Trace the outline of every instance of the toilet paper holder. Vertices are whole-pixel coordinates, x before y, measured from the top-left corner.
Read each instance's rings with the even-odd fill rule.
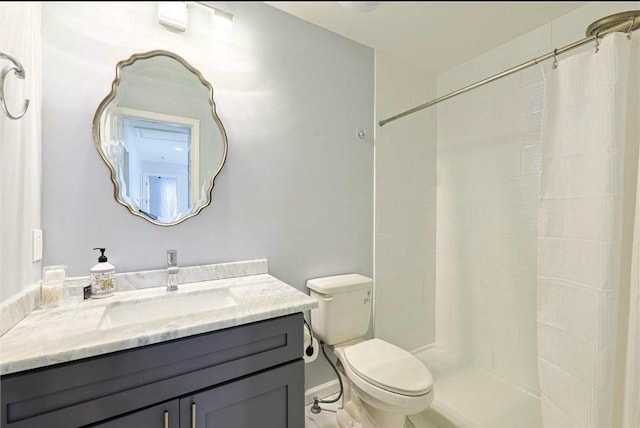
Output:
[[[303,319],[305,325],[308,330],[310,338],[310,344],[305,349],[305,353],[308,357],[312,356],[314,351],[313,344],[313,333],[306,319]]]
[[[311,328],[306,319],[303,319],[306,328],[309,333],[305,332],[303,341],[304,351],[303,359],[304,359],[306,364],[314,361],[317,357],[319,352],[319,344],[317,340],[313,335],[313,332]]]

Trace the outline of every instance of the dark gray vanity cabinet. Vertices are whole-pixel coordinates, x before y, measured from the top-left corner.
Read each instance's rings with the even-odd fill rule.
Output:
[[[180,399],[180,427],[217,428],[227,428],[292,427],[303,428],[303,403],[294,409],[289,408],[288,403],[296,401],[294,397],[303,394],[302,386],[298,386],[295,380],[299,378],[300,370],[304,370],[302,361],[263,372],[225,385],[217,387]],[[290,424],[291,419],[301,421],[297,424]],[[290,414],[293,410],[295,417]],[[191,425],[194,419],[196,424]]]
[[[286,316],[71,362],[3,376],[0,382],[2,409],[2,428],[62,428],[85,427],[114,428],[300,428],[304,426],[304,364],[302,358],[302,313]]]
[[[101,428],[122,428],[145,427],[179,427],[179,400],[176,399],[169,402],[164,403],[141,410],[136,411],[130,414],[113,419],[106,422],[91,425],[92,427]]]

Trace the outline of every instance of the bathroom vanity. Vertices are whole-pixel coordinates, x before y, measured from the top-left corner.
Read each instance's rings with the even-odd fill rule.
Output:
[[[159,288],[118,293],[111,301],[85,301],[74,306],[35,311],[0,339],[2,428],[63,427],[95,427],[106,428],[155,427],[296,428],[304,426],[304,366],[302,358],[303,318],[301,311],[316,307],[316,300],[266,274],[188,284],[172,295]],[[194,295],[200,300],[219,299],[224,295],[237,303],[175,316],[168,314],[159,319],[134,321],[120,315],[123,306],[145,315],[145,304],[172,301],[179,312],[180,302]]]

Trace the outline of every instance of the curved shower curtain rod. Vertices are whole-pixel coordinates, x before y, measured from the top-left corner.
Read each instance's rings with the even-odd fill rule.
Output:
[[[589,43],[595,40],[597,50],[600,39],[609,34],[616,32],[622,32],[627,33],[630,39],[632,32],[640,28],[640,10],[635,10],[615,14],[602,18],[592,23],[587,29],[585,38],[557,49],[487,78],[413,108],[378,122],[378,126],[383,126],[387,123],[391,122],[459,95],[535,65],[545,60],[553,58],[556,60],[557,56]]]

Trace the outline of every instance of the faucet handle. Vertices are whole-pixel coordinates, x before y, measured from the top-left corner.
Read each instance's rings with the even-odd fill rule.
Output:
[[[169,249],[171,250],[167,250],[167,266],[172,267],[177,267],[177,250],[175,249]]]
[[[167,250],[167,258],[168,276],[167,291],[174,291],[178,290],[178,271],[179,273],[177,258],[177,249]]]

